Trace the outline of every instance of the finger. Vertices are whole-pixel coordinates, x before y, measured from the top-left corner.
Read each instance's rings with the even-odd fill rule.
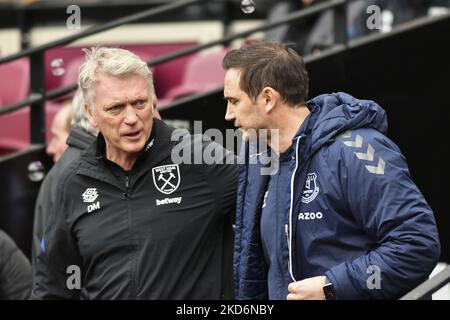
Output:
[[[289,284],[288,287],[288,292],[292,292],[296,291],[297,285],[296,286],[297,282],[293,282]]]
[[[297,294],[291,293],[290,292],[287,296],[287,300],[301,300],[301,296]]]

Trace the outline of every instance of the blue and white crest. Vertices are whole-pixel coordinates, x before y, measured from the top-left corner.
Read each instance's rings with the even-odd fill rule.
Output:
[[[302,203],[303,203],[307,204],[313,201],[317,196],[319,192],[319,188],[317,184],[317,177],[316,173],[308,173],[306,179],[305,186],[302,193]]]

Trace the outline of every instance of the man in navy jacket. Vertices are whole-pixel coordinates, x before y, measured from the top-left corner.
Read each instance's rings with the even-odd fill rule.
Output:
[[[242,154],[247,160],[240,170],[237,205],[234,261],[235,295],[239,299],[392,299],[400,297],[427,279],[437,262],[440,254],[439,238],[432,210],[412,180],[404,157],[398,147],[386,136],[387,122],[385,111],[373,101],[359,100],[345,93],[324,94],[306,102],[308,90],[308,76],[302,58],[293,50],[274,42],[264,42],[228,52],[222,64],[226,70],[224,94],[228,104],[225,118],[243,131],[246,142]],[[255,137],[261,137],[261,131],[266,129],[268,152],[252,152]],[[260,158],[275,155],[278,160],[277,165],[267,171]]]

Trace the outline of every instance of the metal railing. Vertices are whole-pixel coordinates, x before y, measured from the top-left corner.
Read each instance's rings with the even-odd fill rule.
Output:
[[[431,295],[437,291],[450,282],[450,266],[447,266],[446,268],[433,277],[429,279],[411,291],[399,300],[421,300],[430,299]]]
[[[45,137],[45,101],[62,96],[77,89],[77,83],[45,92],[45,77],[44,54],[46,50],[71,43],[82,38],[126,24],[186,7],[193,4],[204,2],[206,0],[184,0],[172,3],[114,20],[110,22],[92,27],[76,34],[49,43],[25,50],[15,54],[0,58],[0,64],[25,57],[29,57],[31,70],[30,75],[30,94],[28,99],[0,108],[0,115],[15,111],[30,105],[30,137],[31,143],[45,143]],[[346,6],[347,0],[330,0],[290,14],[273,22],[241,32],[225,36],[221,39],[177,51],[151,60],[147,62],[150,67],[179,58],[218,45],[225,45],[236,39],[243,38],[255,33],[263,31],[306,18],[313,15],[317,15],[326,10],[332,9],[334,13],[334,32],[335,46],[344,48],[348,43],[346,32]]]
[[[45,112],[44,105],[46,100],[58,97],[76,89],[76,84],[72,86],[70,90],[64,90],[58,89],[47,92],[45,90],[45,76],[44,53],[48,49],[72,43],[76,40],[114,28],[131,22],[135,22],[143,19],[186,7],[187,6],[205,1],[206,0],[184,0],[154,8],[135,14],[125,17],[117,19],[107,23],[91,27],[79,33],[42,45],[19,52],[0,59],[0,64],[25,57],[29,57],[31,69],[30,72],[30,92],[29,99],[13,104],[6,106],[0,110],[0,115],[17,110],[30,105],[30,139],[31,143],[45,143]]]

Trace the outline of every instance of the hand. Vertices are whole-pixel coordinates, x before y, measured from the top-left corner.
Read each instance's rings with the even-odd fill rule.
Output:
[[[324,300],[325,298],[323,287],[326,280],[326,276],[315,276],[317,277],[308,278],[297,282],[293,282],[289,284],[288,289],[289,294],[287,296],[287,300]]]

